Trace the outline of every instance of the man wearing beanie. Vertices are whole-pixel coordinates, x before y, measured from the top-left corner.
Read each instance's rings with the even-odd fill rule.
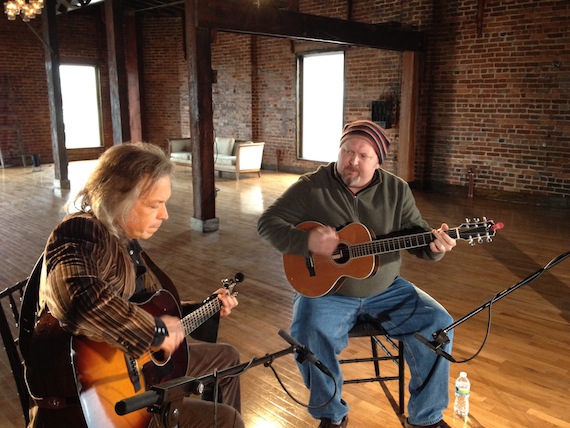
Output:
[[[399,250],[379,255],[377,270],[371,269],[369,277],[359,278],[344,276],[331,284],[318,282],[321,271],[314,273],[311,284],[317,284],[322,293],[298,292],[303,287],[295,287],[291,335],[299,342],[307,346],[330,371],[334,380],[307,362],[297,364],[305,383],[310,390],[309,413],[320,422],[319,427],[348,427],[349,405],[342,398],[343,377],[337,356],[347,345],[349,331],[360,319],[380,324],[391,337],[404,342],[406,360],[411,372],[408,414],[404,427],[449,427],[443,420],[443,413],[448,404],[449,362],[437,355],[412,335],[417,332],[426,337],[452,323],[452,318],[438,302],[414,285],[400,276],[401,260]],[[437,230],[431,228],[420,214],[409,186],[405,181],[381,168],[382,162],[386,159],[390,143],[384,130],[372,121],[358,120],[346,125],[341,136],[337,162],[331,163],[303,176],[295,183],[262,214],[257,225],[259,234],[285,255],[300,256],[308,261],[317,259],[330,261],[331,268],[343,228],[362,224],[375,236],[432,232],[434,240],[425,246],[408,250],[419,258],[438,261],[457,244],[446,232],[448,226],[444,224]],[[450,354],[452,334],[448,334],[450,341],[443,349]]]

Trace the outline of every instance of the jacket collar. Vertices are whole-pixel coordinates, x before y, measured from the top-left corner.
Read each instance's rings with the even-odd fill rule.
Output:
[[[380,168],[375,170],[372,180],[368,184],[368,185],[357,192],[359,194],[381,183],[382,179],[380,172]],[[331,163],[332,169],[332,175],[344,188],[352,193],[348,187],[344,182],[341,177],[337,169],[337,162]]]

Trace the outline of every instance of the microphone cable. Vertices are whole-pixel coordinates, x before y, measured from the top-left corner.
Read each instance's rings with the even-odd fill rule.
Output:
[[[482,343],[478,350],[471,356],[462,360],[456,360],[450,355],[444,352],[437,352],[441,344],[434,347],[433,351],[442,356],[451,362],[459,364],[469,362],[479,355],[486,343],[490,335],[492,315],[492,306],[494,303],[520,287],[529,283],[537,278],[545,272],[570,256],[570,250],[557,256],[550,261],[542,268],[536,271],[518,283],[496,294],[486,303],[478,308],[482,310],[487,306],[489,310],[488,316],[486,333]],[[453,324],[449,327],[433,334],[434,338],[438,337],[442,332],[445,334],[450,330],[462,322],[467,320],[471,316],[476,314],[477,308],[473,313],[464,317],[459,321]],[[437,340],[430,343],[433,347],[434,342],[437,343]]]
[[[271,363],[265,364],[271,369],[275,376],[278,382],[287,395],[296,403],[308,409],[316,409],[321,408],[327,405],[332,401],[336,394],[338,389],[336,380],[333,376],[329,376],[332,380],[334,384],[334,389],[333,393],[329,399],[325,402],[321,404],[315,405],[311,405],[308,403],[304,403],[292,395],[286,387],[280,378],[277,372]]]

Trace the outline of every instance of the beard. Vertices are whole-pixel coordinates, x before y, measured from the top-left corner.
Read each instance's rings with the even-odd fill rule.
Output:
[[[361,179],[361,176],[359,172],[353,169],[349,169],[344,171],[341,174],[341,178],[344,183],[349,187],[357,186]],[[350,174],[352,173],[356,173],[356,175]]]

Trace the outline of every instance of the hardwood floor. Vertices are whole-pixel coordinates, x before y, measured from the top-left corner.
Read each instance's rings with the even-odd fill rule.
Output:
[[[220,220],[220,231],[204,234],[189,229],[192,214],[191,169],[180,166],[173,182],[173,197],[169,207],[170,218],[153,238],[143,244],[155,261],[173,278],[184,298],[201,300],[218,287],[220,280],[242,271],[246,279],[238,286],[240,304],[229,318],[223,320],[219,339],[236,345],[245,361],[287,348],[288,344],[278,335],[278,329],[288,329],[291,318],[292,289],[285,280],[280,254],[256,234],[256,221],[262,211],[296,179],[296,175],[263,171],[260,179],[256,174],[244,175],[238,183],[232,177],[217,179],[217,215]],[[480,354],[467,363],[451,365],[450,407],[444,414],[452,427],[570,427],[570,260],[565,260],[492,305],[491,333]],[[518,283],[543,267],[556,256],[570,250],[570,212],[563,210],[472,198],[415,192],[418,205],[426,219],[436,228],[444,221],[456,227],[467,218],[486,216],[505,225],[492,242],[471,246],[463,241],[439,263],[429,263],[404,255],[403,275],[440,301],[456,319],[460,319],[504,290]],[[54,190],[53,185],[53,167],[45,164],[38,173],[28,168],[11,168],[0,170],[0,258],[0,289],[25,278],[42,250],[48,234],[63,216],[60,208],[80,186],[93,162],[70,163],[71,190]],[[283,391],[270,369],[259,364],[242,375],[243,416],[248,428],[315,427],[319,424]],[[344,387],[344,397],[351,407],[349,426],[353,428],[400,427],[401,423],[378,384],[357,384]],[[456,327],[453,355],[458,361],[472,356],[481,346],[486,332],[488,313],[487,309]],[[0,351],[0,380],[4,386],[0,391],[0,428],[23,426],[12,378],[4,353]],[[470,417],[466,424],[454,418],[452,408],[454,381],[460,371],[467,371],[472,384]],[[291,354],[273,361],[273,365],[289,391],[303,403],[308,397]],[[351,357],[369,349],[366,340],[353,340],[341,356]],[[345,375],[350,377],[370,368],[346,368]],[[395,394],[396,385],[388,385]]]

